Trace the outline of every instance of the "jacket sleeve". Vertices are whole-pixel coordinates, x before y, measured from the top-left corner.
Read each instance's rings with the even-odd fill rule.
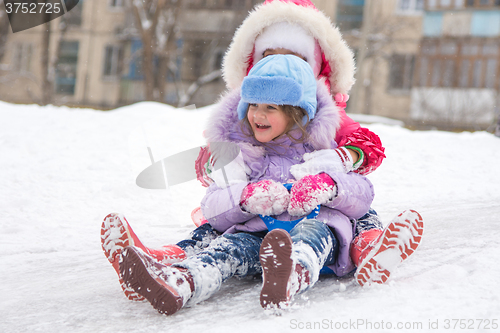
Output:
[[[385,149],[382,145],[380,138],[374,133],[367,129],[362,127],[356,122],[347,116],[343,110],[340,112],[341,116],[341,126],[337,132],[335,140],[339,147],[346,146],[356,147],[362,151],[364,156],[362,163],[354,172],[364,175],[366,175],[372,172],[378,168],[382,162],[382,160],[386,157],[384,153]]]
[[[256,216],[256,215],[242,210],[240,206],[240,200],[243,190],[248,183],[242,182],[222,189],[215,184],[210,185],[201,203],[201,208],[203,215],[208,221],[214,229],[220,232],[224,232],[233,225],[245,222]]]
[[[329,173],[330,177],[335,181],[337,188],[337,196],[329,202],[324,205],[328,207],[339,211],[350,218],[358,219],[367,213],[369,210],[374,198],[374,189],[372,183],[365,177],[353,172],[347,174],[343,173]]]

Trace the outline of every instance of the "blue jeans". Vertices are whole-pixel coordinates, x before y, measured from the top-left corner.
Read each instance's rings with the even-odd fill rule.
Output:
[[[190,254],[198,253],[209,246],[212,241],[222,234],[218,232],[208,223],[206,223],[192,231],[189,239],[180,241],[177,245]],[[370,209],[368,213],[356,221],[356,224],[354,238],[363,231],[376,228],[383,230],[383,225],[375,210]]]
[[[183,249],[189,256],[195,254],[208,247],[212,241],[221,235],[221,233],[217,232],[209,223],[205,223],[191,232],[189,238],[181,241],[176,244]]]
[[[298,244],[302,243],[310,246],[313,250],[320,265],[320,267],[330,265],[331,265],[335,262],[338,251],[338,241],[329,227],[323,222],[312,219],[310,220],[304,220],[300,222],[290,231],[290,235],[294,244]],[[309,268],[306,263],[300,263]]]
[[[376,211],[371,208],[370,208],[369,212],[362,217],[356,221],[356,226],[355,231],[354,238],[358,236],[361,232],[373,229],[378,229],[382,230],[383,226],[381,221]]]
[[[242,232],[234,234],[225,234],[212,241],[210,244],[195,255],[183,261],[181,265],[187,268],[191,265],[190,262],[200,262],[217,267],[220,271],[222,276],[222,282],[233,276],[240,277],[257,275],[262,272],[259,259],[259,252],[261,244],[266,232],[258,233],[246,233]],[[289,232],[293,243],[298,244],[302,243],[310,246],[321,263],[328,265],[334,263],[338,247],[336,239],[329,227],[322,222],[315,220],[303,220]],[[202,234],[207,235],[206,231],[211,227],[204,227]],[[183,240],[185,245],[190,243]]]
[[[252,276],[262,273],[259,257],[259,252],[261,244],[266,232],[258,233],[246,233],[242,232],[234,234],[225,234],[212,241],[210,245],[196,254],[173,266],[182,267],[188,269],[192,275],[195,287],[195,291],[190,301],[196,303],[207,299],[220,289],[222,283],[233,276],[238,277]],[[318,278],[320,269],[325,264],[330,264],[334,262],[338,248],[337,242],[330,228],[322,222],[315,220],[303,220],[294,227],[290,232],[293,244],[293,255],[311,274],[311,287]],[[204,231],[211,228],[205,226]]]
[[[255,275],[261,273],[258,255],[259,249],[266,232],[254,233],[242,233],[221,235],[210,224],[206,223],[197,228],[191,233],[190,238],[177,243],[189,256],[201,254],[205,263],[222,267],[229,263],[236,270],[223,273],[223,281],[233,276],[240,276]],[[320,274],[333,274],[332,270],[327,267],[335,262],[338,251],[338,242],[330,229],[324,223],[313,220],[304,220],[289,232],[294,243],[302,242],[310,246],[318,257],[324,257],[324,251],[328,252]],[[356,222],[354,238],[362,231],[384,228],[375,210],[371,210]],[[327,250],[321,240],[332,238],[332,248]],[[216,240],[214,247],[209,250],[209,246]],[[249,270],[240,269],[247,266]]]
[[[235,234],[225,234],[212,241],[209,246],[194,255],[189,257],[183,261],[172,266],[182,267],[188,269],[191,274],[195,287],[195,291],[189,302],[197,303],[207,299],[220,289],[222,283],[233,276],[240,277],[251,276],[259,274],[262,272],[259,259],[259,251],[264,236],[248,233],[237,233]]]

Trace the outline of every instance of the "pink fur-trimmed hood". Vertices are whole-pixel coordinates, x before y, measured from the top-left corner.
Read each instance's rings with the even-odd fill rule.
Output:
[[[229,89],[236,89],[240,87],[244,77],[246,76],[254,61],[253,56],[256,38],[268,27],[276,23],[285,22],[298,25],[311,35],[318,43],[322,53],[322,64],[320,76],[326,78],[332,96],[338,93],[347,94],[354,83],[355,66],[352,52],[343,39],[337,27],[334,27],[328,17],[320,11],[309,1],[302,1],[268,0],[263,4],[257,6],[248,16],[235,33],[231,44],[224,58],[223,65],[223,76]]]

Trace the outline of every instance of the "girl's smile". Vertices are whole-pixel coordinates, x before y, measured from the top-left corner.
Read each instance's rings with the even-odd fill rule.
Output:
[[[289,120],[288,118],[278,105],[270,104],[249,104],[247,115],[248,120],[252,128],[255,138],[260,142],[264,143],[272,140],[284,133],[287,127]]]

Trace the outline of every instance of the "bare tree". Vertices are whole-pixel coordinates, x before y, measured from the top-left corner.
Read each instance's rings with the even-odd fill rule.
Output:
[[[4,0],[0,0],[0,62],[1,62],[5,53],[5,46],[7,41],[9,30],[9,20],[7,14],[5,10],[2,10],[4,6],[3,1]]]
[[[174,79],[176,82],[176,86],[178,98],[178,107],[184,107],[189,104],[189,103],[195,94],[202,86],[220,78],[222,74],[221,68],[215,68],[210,72],[204,75],[199,76],[197,79],[186,88],[183,88],[182,84],[176,80],[174,75]],[[213,39],[205,50],[203,50],[202,57],[198,60],[202,63],[207,63],[208,60],[213,57],[220,42],[216,39]],[[174,72],[179,70],[176,63],[170,62],[170,69],[174,71]]]
[[[183,78],[178,75],[182,70],[182,62],[177,61],[179,57],[183,57],[183,49],[177,46],[177,42],[182,36],[180,17],[182,12],[187,8],[188,3],[184,0],[129,0],[129,5],[134,17],[135,24],[142,43],[142,69],[144,77],[144,95],[146,100],[164,101],[164,96],[166,92],[167,72],[174,84],[178,102],[177,107],[185,107],[201,87],[221,77],[221,72],[219,68],[214,69],[208,73],[202,73],[187,87]],[[205,63],[213,57],[219,46],[219,39],[215,38],[203,50],[200,62]],[[238,22],[230,22],[234,31]]]
[[[355,110],[362,110],[366,114],[373,114],[374,89],[378,80],[382,75],[380,68],[382,64],[390,64],[392,53],[392,46],[419,43],[416,39],[411,37],[412,34],[418,35],[419,26],[416,20],[406,19],[395,16],[393,11],[389,10],[387,4],[382,1],[367,0],[365,3],[363,25],[359,40],[360,45],[357,57],[357,82],[353,89],[353,98],[351,104],[351,108]],[[411,32],[409,38],[401,34],[402,31]]]
[[[144,77],[144,95],[146,100],[160,100],[164,92],[164,86],[169,50],[175,42],[174,34],[177,19],[183,0],[129,0],[128,4],[133,15],[138,32],[142,42],[142,70]],[[159,66],[155,69],[155,55]]]
[[[41,94],[40,105],[46,105],[51,103],[53,95],[53,87],[52,83],[50,79],[51,68],[50,53],[50,40],[52,31],[51,29],[50,14],[46,13],[42,15],[46,16],[45,22],[42,26],[43,30],[41,45],[41,55],[40,59],[41,63]]]

